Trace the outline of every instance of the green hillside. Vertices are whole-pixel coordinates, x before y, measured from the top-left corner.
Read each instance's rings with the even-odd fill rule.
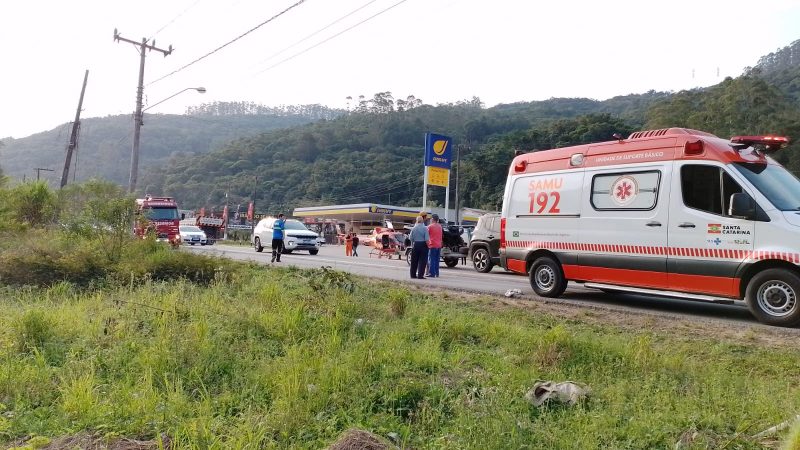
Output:
[[[504,144],[532,130],[540,130],[542,137],[537,143],[539,149],[572,143],[604,139],[614,132],[628,132],[641,126],[647,109],[654,102],[668,98],[667,94],[654,92],[615,98],[601,102],[588,99],[552,99],[544,101],[501,105],[486,109],[478,98],[450,104],[408,106],[407,102],[393,101],[390,92],[379,93],[347,116],[234,141],[215,151],[194,159],[171,158],[167,165],[147,172],[139,181],[148,190],[178,197],[185,207],[196,208],[201,206],[220,208],[227,192],[230,204],[247,203],[255,190],[259,211],[278,211],[304,205],[374,201],[402,205],[419,205],[422,197],[422,149],[424,132],[434,131],[452,136],[462,147],[463,204],[496,208],[498,197],[475,189],[484,186],[494,193],[503,182],[497,175],[503,176],[515,146]],[[574,134],[572,123],[590,124],[590,131]],[[432,201],[444,203],[444,192],[433,194]]]
[[[226,200],[233,205],[247,203],[255,194],[259,212],[287,211],[297,206],[374,201],[402,205],[421,204],[423,133],[433,131],[453,136],[461,150],[462,163],[459,184],[463,206],[499,209],[508,164],[515,150],[533,151],[610,139],[615,132],[626,135],[634,130],[669,127],[688,127],[708,131],[725,138],[739,134],[777,133],[794,137],[800,136],[800,109],[787,92],[758,76],[747,74],[712,87],[669,94],[652,92],[615,98],[600,102],[588,99],[557,99],[484,108],[478,99],[452,104],[399,109],[386,106],[387,93],[379,93],[367,106],[340,118],[263,134],[229,143],[220,149],[194,159],[171,158],[168,164],[148,172],[139,183],[152,191],[175,196],[187,207],[196,208],[202,206],[220,209]],[[795,172],[800,171],[800,160],[794,156],[798,147],[796,143],[777,158]],[[434,190],[430,199],[441,206],[444,201],[444,190]]]
[[[760,58],[755,67],[745,69],[746,73],[759,77],[776,87],[793,99],[796,104],[800,105],[800,39],[787,46]]]
[[[141,137],[140,171],[146,172],[149,167],[162,165],[171,157],[185,157],[209,152],[237,138],[259,134],[271,130],[295,126],[326,118],[333,118],[344,112],[317,105],[309,105],[280,108],[269,108],[245,102],[204,104],[190,109],[188,115],[145,114]],[[127,185],[133,130],[133,115],[119,115],[100,118],[86,118],[81,120],[76,179],[102,178]],[[6,138],[1,141],[4,145],[0,149],[0,163],[7,175],[21,179],[25,175],[31,177],[35,167],[56,169],[49,178],[60,179],[71,125],[66,123],[54,129],[18,139]]]

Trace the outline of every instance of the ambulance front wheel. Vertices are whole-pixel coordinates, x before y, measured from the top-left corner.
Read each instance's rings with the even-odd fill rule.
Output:
[[[774,268],[765,270],[755,275],[748,284],[746,292],[746,302],[751,313],[762,323],[778,326],[795,326],[800,324],[800,301],[798,297],[800,293],[800,276],[788,270],[780,268]]]
[[[564,277],[563,272],[558,262],[549,257],[540,257],[534,261],[530,271],[530,284],[537,295],[552,298],[559,297],[565,290],[567,286],[567,281]]]

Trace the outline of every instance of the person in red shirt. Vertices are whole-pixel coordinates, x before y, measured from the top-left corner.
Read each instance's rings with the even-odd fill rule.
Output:
[[[443,230],[442,226],[439,222],[439,218],[437,214],[432,214],[430,226],[428,224],[428,230],[430,238],[429,243],[429,265],[428,263],[430,277],[439,277],[439,267],[443,237]]]

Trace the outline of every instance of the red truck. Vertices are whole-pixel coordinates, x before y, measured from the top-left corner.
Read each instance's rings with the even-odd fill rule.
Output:
[[[177,204],[172,197],[155,197],[148,194],[144,199],[136,199],[138,221],[136,221],[135,234],[140,237],[144,237],[150,231],[154,232],[158,240],[168,242],[174,246],[180,245],[181,241],[179,229],[180,217],[178,211]]]

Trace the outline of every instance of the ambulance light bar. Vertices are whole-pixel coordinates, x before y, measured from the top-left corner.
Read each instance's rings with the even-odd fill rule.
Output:
[[[774,152],[789,145],[789,137],[764,135],[765,136],[738,136],[732,137],[730,141],[732,146],[735,148],[743,148],[752,147],[761,152],[769,154]]]

